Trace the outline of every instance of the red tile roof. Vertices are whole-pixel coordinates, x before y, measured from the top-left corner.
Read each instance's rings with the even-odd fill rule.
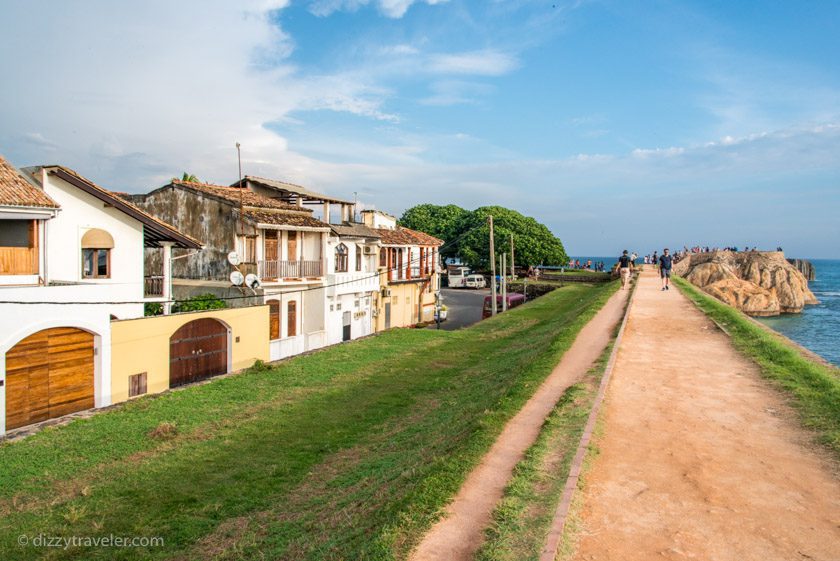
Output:
[[[58,204],[41,189],[33,185],[24,178],[17,169],[0,156],[0,206],[40,207],[51,208],[59,208]]]
[[[259,224],[283,226],[329,229],[329,225],[311,216],[283,211],[279,212],[274,212],[258,211],[245,209],[244,214],[246,219]]]
[[[225,186],[203,183],[188,182],[177,180],[173,180],[172,185],[177,186],[207,194],[221,199],[239,206],[241,196],[242,204],[246,207],[275,209],[282,210],[295,211],[307,214],[311,214],[312,210],[287,203],[257,194],[249,190],[236,187]]]
[[[399,227],[392,229],[382,228],[374,230],[380,235],[382,245],[412,245],[435,246],[443,245],[443,241],[427,234],[407,228]]]

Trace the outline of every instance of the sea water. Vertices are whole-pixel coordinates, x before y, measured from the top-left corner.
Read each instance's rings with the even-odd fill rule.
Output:
[[[809,287],[819,301],[818,305],[808,306],[799,314],[785,314],[778,316],[758,319],[763,323],[821,356],[833,364],[840,366],[840,260],[810,259],[816,270],[816,280],[810,282]]]

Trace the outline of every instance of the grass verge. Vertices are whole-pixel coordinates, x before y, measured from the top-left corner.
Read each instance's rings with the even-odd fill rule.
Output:
[[[494,511],[492,525],[486,532],[486,541],[476,556],[477,561],[515,561],[538,560],[554,517],[555,510],[562,496],[572,462],[585,426],[612,348],[612,343],[606,349],[594,366],[589,370],[583,379],[565,392],[546,421],[537,440],[526,453],[525,457],[516,467],[502,499]]]
[[[807,359],[797,350],[755,324],[741,312],[704,293],[683,279],[673,278],[674,283],[705,313],[727,331],[737,349],[751,359],[758,365],[763,376],[770,380],[790,397],[790,401],[798,411],[803,424],[815,433],[817,440],[831,451],[836,459],[840,460],[840,381],[831,368]]]
[[[596,287],[569,286],[468,329],[451,332],[427,330],[393,330],[378,336],[199,386],[131,402],[124,407],[0,446],[0,559],[243,559],[402,559],[432,523],[507,422],[520,409],[572,343],[576,335],[618,286],[613,283]],[[84,545],[52,549],[18,545],[19,536],[97,536],[162,537],[163,545],[128,548],[106,548]]]

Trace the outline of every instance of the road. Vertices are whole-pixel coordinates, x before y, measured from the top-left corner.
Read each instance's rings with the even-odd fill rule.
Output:
[[[655,272],[642,271],[602,412],[603,434],[584,487],[577,560],[649,561],[653,559],[678,560],[752,561],[840,560],[840,485],[822,451],[811,445],[812,436],[803,430],[786,400],[761,376],[756,365],[738,353],[727,336],[721,332],[678,290],[662,292]]]
[[[443,288],[441,292],[442,302],[448,307],[447,320],[441,323],[441,329],[454,330],[474,324],[482,319],[482,309],[484,298],[490,294],[490,289],[483,289],[479,290]],[[430,328],[436,328],[434,324]]]

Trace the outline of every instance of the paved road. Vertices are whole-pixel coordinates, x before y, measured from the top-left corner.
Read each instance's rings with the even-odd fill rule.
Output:
[[[679,290],[662,291],[654,270],[642,271],[602,413],[604,432],[584,488],[581,539],[575,560],[661,560],[771,561],[840,560],[840,486],[823,451],[810,445],[812,437],[799,427],[797,416],[778,392],[762,378],[755,364],[740,355],[729,340]]]
[[[442,302],[448,307],[447,320],[441,323],[441,329],[452,330],[471,325],[482,319],[482,309],[484,298],[491,293],[489,289],[476,290],[472,289],[462,289],[442,288],[441,292]],[[434,324],[429,328],[436,328]]]

